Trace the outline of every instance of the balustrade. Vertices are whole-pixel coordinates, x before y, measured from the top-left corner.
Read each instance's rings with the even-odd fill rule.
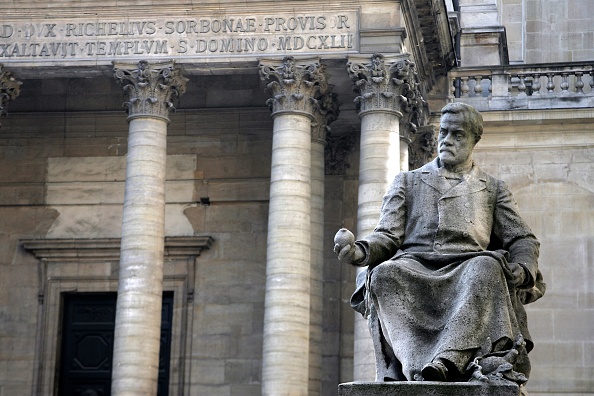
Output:
[[[496,66],[487,68],[458,68],[451,71],[448,76],[450,85],[449,96],[451,100],[470,98],[478,99],[482,98],[489,99],[495,97],[521,98],[583,96],[594,96],[594,65],[590,63],[558,63],[554,64]]]

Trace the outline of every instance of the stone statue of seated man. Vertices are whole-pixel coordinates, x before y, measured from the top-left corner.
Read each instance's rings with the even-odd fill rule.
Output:
[[[537,266],[539,243],[519,214],[517,206],[504,182],[484,172],[473,162],[471,154],[483,131],[482,116],[471,106],[461,103],[450,103],[443,108],[438,139],[438,158],[418,169],[398,174],[384,197],[379,223],[371,234],[356,242],[351,232],[343,228],[336,234],[334,250],[340,262],[368,268],[358,275],[357,288],[351,300],[353,308],[368,318],[375,349],[377,381],[457,381],[506,379],[521,384],[525,383],[530,372],[528,353],[533,346],[523,305],[542,297],[545,287]]]

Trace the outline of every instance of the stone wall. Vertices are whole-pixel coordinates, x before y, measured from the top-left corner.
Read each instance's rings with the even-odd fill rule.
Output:
[[[173,116],[169,134],[166,232],[167,236],[208,235],[214,238],[214,245],[199,257],[196,263],[193,301],[190,306],[187,342],[192,353],[186,357],[187,383],[196,394],[223,395],[259,395],[260,378],[269,179],[272,122],[267,108],[180,112]],[[26,394],[32,389],[37,373],[34,364],[41,350],[36,341],[39,330],[43,331],[42,308],[37,302],[44,279],[39,280],[39,261],[20,247],[19,240],[41,238],[97,238],[120,237],[127,127],[124,112],[90,114],[36,114],[16,115],[5,121],[1,143],[3,171],[0,182],[0,199],[3,218],[0,238],[2,283],[0,295],[0,394]],[[64,266],[61,275],[83,278],[94,272],[91,267],[81,266],[72,274],[67,273],[69,266]],[[200,197],[209,197],[210,205],[200,205]]]
[[[594,153],[588,120],[590,113],[574,113],[574,120],[565,122],[561,133],[558,125],[548,125],[527,119],[530,113],[516,112],[505,125],[493,121],[500,121],[500,113],[483,113],[487,123],[484,136],[475,152],[476,162],[486,170],[507,182],[525,218],[541,242],[541,251],[539,265],[547,284],[547,292],[541,300],[527,306],[529,326],[536,347],[531,354],[532,372],[528,387],[531,395],[572,394],[592,394],[594,387],[592,376],[594,365],[592,358],[594,351],[594,291],[591,280],[594,276]]]
[[[594,40],[594,28],[591,22],[594,17],[594,3],[590,0],[500,0],[500,8],[501,22],[506,28],[510,61],[528,63],[571,62],[587,61],[594,58],[594,48],[591,44]]]

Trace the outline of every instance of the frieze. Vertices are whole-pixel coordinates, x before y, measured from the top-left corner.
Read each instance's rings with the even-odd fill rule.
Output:
[[[7,63],[27,61],[110,61],[125,58],[154,57],[159,58],[244,57],[270,55],[312,54],[329,53],[356,53],[359,48],[358,30],[359,16],[357,11],[335,11],[317,13],[262,15],[188,16],[117,20],[100,18],[88,19],[5,21],[0,22],[0,61]]]

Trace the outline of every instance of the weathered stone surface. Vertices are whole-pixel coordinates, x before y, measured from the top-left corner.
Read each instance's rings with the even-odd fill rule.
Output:
[[[48,67],[46,56],[30,57],[23,68],[9,50],[0,46],[0,62],[22,82],[20,95],[8,104],[0,135],[0,214],[0,318],[0,395],[52,394],[55,372],[49,369],[60,340],[47,338],[46,352],[35,345],[40,335],[59,331],[60,303],[39,305],[40,279],[38,260],[20,247],[19,240],[28,238],[120,236],[122,192],[123,170],[109,167],[127,153],[127,124],[122,110],[121,90],[112,77],[111,64],[72,68],[60,59],[55,67]],[[188,293],[192,292],[195,300],[219,305],[252,303],[252,334],[236,337],[234,331],[245,328],[240,315],[217,318],[216,336],[221,338],[216,359],[203,356],[212,342],[201,311],[190,303],[173,316],[186,320],[187,326],[177,328],[186,337],[187,352],[181,360],[184,392],[195,395],[260,396],[259,378],[236,378],[247,383],[230,383],[225,378],[226,359],[261,359],[268,206],[273,122],[265,105],[267,97],[257,73],[258,58],[237,62],[238,53],[198,59],[178,59],[171,50],[161,56],[174,60],[189,72],[188,93],[182,97],[168,129],[168,167],[176,153],[195,158],[196,165],[178,178],[167,173],[167,234],[215,235],[216,243],[194,263],[199,270],[195,279],[187,282]],[[591,74],[583,73],[585,95],[544,94],[542,98],[485,100],[485,133],[475,153],[484,170],[506,181],[518,201],[522,215],[542,242],[541,267],[550,286],[545,300],[527,308],[536,348],[531,352],[533,367],[528,386],[531,396],[590,395],[594,386],[594,343],[588,330],[593,328],[592,249],[594,241],[594,146]],[[75,0],[2,0],[0,34],[5,36],[12,21],[60,23],[127,21],[231,17],[252,14],[285,18],[300,13],[321,16],[357,12],[360,25],[351,25],[346,35],[358,31],[361,53],[390,53],[415,50],[427,28],[417,29],[404,18],[403,6],[428,7],[428,1],[326,0],[274,1],[202,0],[107,0],[100,2]],[[446,0],[449,17],[453,2],[465,6],[465,27],[477,20],[481,5],[498,4],[485,11],[499,14],[486,25],[505,25],[511,63],[515,63],[553,62],[594,60],[593,0]],[[345,156],[339,176],[326,176],[324,287],[329,300],[324,307],[323,395],[335,395],[338,383],[353,379],[353,313],[348,306],[356,268],[344,267],[338,270],[333,253],[327,247],[336,228],[356,228],[360,149],[357,142]],[[331,125],[333,136],[358,136],[360,127],[345,62],[345,49],[333,49],[323,57],[341,101],[341,117]],[[89,291],[87,280],[95,276],[115,290],[117,265],[94,264],[90,266],[61,265],[50,275],[74,279],[65,290]],[[77,40],[97,49],[97,42],[132,41],[133,36],[76,36]],[[50,36],[26,40],[0,39],[1,44],[52,41]],[[39,374],[50,379],[51,387],[39,386]],[[198,198],[209,195],[212,206],[200,206]],[[274,58],[286,55],[282,50],[269,48]],[[330,26],[311,35],[330,35]],[[66,157],[60,171],[55,158]],[[273,32],[278,36],[295,36],[290,32]],[[508,94],[508,86],[492,95]],[[430,102],[432,112],[442,106]],[[186,301],[185,289],[178,298]],[[485,65],[483,57],[472,59]],[[161,30],[153,38],[163,39]]]
[[[334,250],[341,263],[368,268],[357,279],[357,287],[351,300],[351,306],[368,320],[376,357],[376,381],[405,380],[425,380],[449,382],[477,379],[497,382],[500,377],[521,384],[526,383],[530,370],[528,355],[533,346],[523,306],[540,298],[545,289],[537,264],[539,243],[519,213],[511,194],[503,182],[484,172],[472,160],[472,151],[483,134],[483,118],[473,107],[462,103],[450,103],[442,109],[438,142],[439,156],[419,170],[398,173],[386,193],[377,225],[372,232],[356,241],[353,235],[343,228],[336,232]],[[491,247],[493,243],[500,245],[502,250]]]
[[[519,396],[519,388],[516,384],[502,385],[492,385],[469,383],[451,383],[429,382],[386,382],[382,383],[374,382],[353,382],[340,384],[338,390],[338,396]]]

